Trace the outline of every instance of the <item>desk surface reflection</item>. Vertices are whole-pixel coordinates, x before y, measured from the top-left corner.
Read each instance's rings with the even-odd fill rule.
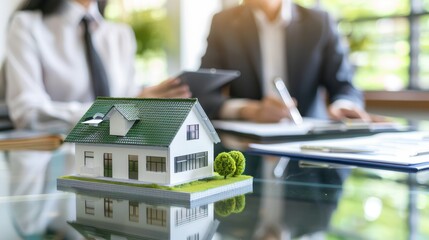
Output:
[[[0,153],[0,203],[2,238],[7,239],[163,239],[377,239],[422,239],[429,238],[429,171],[410,174],[390,171],[342,166],[329,167],[318,165],[306,164],[298,159],[290,159],[260,155],[247,155],[246,173],[254,176],[253,192],[214,203],[190,207],[154,201],[146,202],[144,198],[114,198],[110,196],[75,193],[57,190],[56,177],[73,173],[73,147],[66,144],[54,152],[32,151],[6,151]],[[223,144],[216,147],[216,151],[245,148],[246,141],[233,142],[226,140]]]

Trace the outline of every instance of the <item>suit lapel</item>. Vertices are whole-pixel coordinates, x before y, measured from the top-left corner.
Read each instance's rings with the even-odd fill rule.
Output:
[[[259,38],[256,23],[252,12],[249,7],[243,6],[244,8],[236,22],[237,31],[240,35],[240,40],[243,46],[248,59],[249,59],[255,70],[255,73],[259,82],[257,83],[261,84],[262,75],[261,56]]]
[[[302,22],[302,17],[300,14],[299,10],[294,3],[292,6],[292,18],[286,29],[286,42],[285,40],[286,48],[286,55],[287,69],[288,85],[293,92],[297,93],[299,82],[296,80],[297,72],[301,71],[300,68],[300,51],[303,49],[300,49],[300,41],[304,40],[301,39],[303,28],[301,24]]]

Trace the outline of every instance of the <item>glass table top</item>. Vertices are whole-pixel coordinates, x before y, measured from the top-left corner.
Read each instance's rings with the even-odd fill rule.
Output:
[[[148,200],[140,196],[111,196],[107,194],[70,192],[57,190],[56,181],[57,177],[73,173],[74,165],[73,145],[64,144],[60,149],[51,152],[39,151],[10,151],[0,152],[0,239],[183,239],[187,240],[206,239],[429,239],[429,172],[407,173],[347,166],[315,164],[301,160],[284,158],[274,156],[246,154],[246,174],[254,176],[253,191],[245,194],[202,205],[190,206],[182,203]],[[246,141],[232,142],[227,140],[222,143],[229,148],[239,149],[245,146]],[[222,151],[225,147],[217,146],[215,151]]]

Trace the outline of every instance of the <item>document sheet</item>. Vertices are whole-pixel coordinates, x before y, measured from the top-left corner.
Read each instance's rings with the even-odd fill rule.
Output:
[[[328,120],[323,120],[311,118],[304,118],[303,123],[298,125],[289,120],[285,120],[278,123],[258,123],[242,121],[231,121],[217,120],[211,121],[216,129],[239,133],[260,138],[265,138],[287,136],[298,136],[318,134],[330,134],[353,133],[374,133],[388,131],[403,131],[408,129],[408,127],[394,122],[376,123],[369,123],[353,121],[347,122],[340,122]]]
[[[254,149],[262,152],[294,157],[300,157],[312,159],[346,160],[356,160],[377,163],[385,163],[401,165],[413,165],[423,163],[429,163],[429,132],[423,132],[418,131],[414,132],[381,133],[366,137],[344,138],[331,139],[327,140],[309,141],[294,142],[274,144],[250,144],[250,149]]]

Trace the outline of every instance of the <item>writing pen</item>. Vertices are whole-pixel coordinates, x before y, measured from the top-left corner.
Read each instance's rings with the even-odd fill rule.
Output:
[[[372,149],[367,149],[361,148],[363,149],[358,148],[348,147],[342,147],[326,146],[306,145],[301,145],[300,147],[301,151],[323,152],[330,153],[372,153],[375,151]]]
[[[297,125],[302,124],[303,120],[301,115],[296,107],[294,102],[287,89],[282,78],[278,77],[276,77],[273,82],[283,101],[288,109],[290,115],[293,122]]]

